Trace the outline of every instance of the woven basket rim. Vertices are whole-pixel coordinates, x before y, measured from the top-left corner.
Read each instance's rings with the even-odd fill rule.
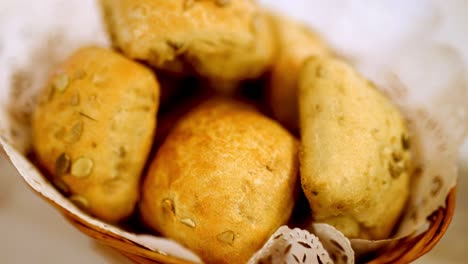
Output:
[[[378,264],[389,263],[402,264],[409,263],[417,259],[433,249],[443,236],[447,230],[453,218],[455,208],[457,188],[455,186],[449,193],[446,199],[446,206],[440,208],[431,215],[428,218],[431,223],[429,229],[415,237],[410,237],[401,241],[400,243],[382,252],[374,259],[368,262],[368,264]]]
[[[451,189],[446,199],[446,207],[441,207],[427,218],[431,223],[429,229],[415,237],[411,237],[402,240],[397,244],[380,252],[375,258],[367,262],[369,264],[382,264],[387,263],[404,264],[412,262],[427,253],[438,243],[445,233],[453,218],[457,188],[456,186]],[[174,256],[170,256],[163,253],[150,250],[129,240],[110,233],[97,227],[85,222],[69,212],[52,200],[42,195],[28,184],[27,185],[37,194],[60,211],[67,221],[71,223],[74,227],[84,234],[103,244],[112,248],[135,263],[144,264],[152,264],[156,263],[169,264],[193,264],[193,263]]]

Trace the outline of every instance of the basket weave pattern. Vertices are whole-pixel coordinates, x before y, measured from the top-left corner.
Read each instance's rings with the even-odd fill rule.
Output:
[[[394,263],[399,264],[410,263],[428,252],[435,246],[445,233],[453,217],[455,205],[456,187],[449,194],[446,201],[446,207],[438,210],[429,217],[431,224],[428,230],[420,235],[402,240],[397,244],[379,253],[376,258],[366,263],[371,264],[375,264]],[[67,220],[83,233],[104,244],[116,250],[128,258],[135,263],[144,264],[152,264],[156,263],[171,264],[189,264],[189,262],[146,249],[124,238],[115,236],[88,224],[78,219],[73,215],[62,209],[62,212]],[[58,205],[57,208],[61,209]]]

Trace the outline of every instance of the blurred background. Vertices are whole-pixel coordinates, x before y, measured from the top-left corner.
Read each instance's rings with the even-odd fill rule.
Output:
[[[449,74],[461,69],[466,71],[466,63],[468,59],[468,34],[464,17],[468,14],[468,2],[463,0],[421,0],[363,1],[341,0],[320,1],[316,0],[260,0],[266,3],[316,26],[317,30],[325,36],[332,46],[357,64],[361,70],[372,76],[382,74],[375,69],[393,70],[396,74],[408,68],[398,66],[410,65],[417,71],[416,80],[427,79],[419,93],[417,100],[423,101],[431,96],[437,99],[437,93],[444,84],[450,87],[457,76]],[[0,149],[0,235],[0,263],[36,263],[40,264],[71,263],[130,263],[113,251],[95,243],[76,230],[62,218],[59,213],[33,193],[6,159]],[[5,97],[7,71],[4,62],[16,66],[36,66],[27,50],[35,45],[34,39],[44,35],[46,31],[66,29],[65,33],[59,37],[71,46],[61,47],[59,51],[61,57],[71,48],[82,44],[71,40],[76,38],[93,43],[106,43],[100,27],[92,28],[100,23],[95,13],[85,11],[92,9],[94,0],[43,0],[39,1],[19,0],[0,0],[0,104]],[[468,223],[468,140],[460,151],[458,193],[455,215],[448,231],[439,244],[428,254],[415,263],[466,263],[468,258],[467,242]],[[403,61],[394,68],[378,63]],[[403,76],[403,82],[414,84],[413,76]],[[462,91],[459,100],[466,103],[467,90]],[[435,48],[426,43],[428,39],[442,45]],[[420,58],[428,53],[435,55],[429,59]],[[37,72],[46,73],[46,68],[37,67]],[[447,49],[448,44],[451,48],[449,56],[444,56]],[[404,51],[402,57],[397,56],[397,51]],[[414,53],[418,62],[411,61]],[[83,21],[89,23],[83,27]],[[12,41],[11,36],[18,37]]]

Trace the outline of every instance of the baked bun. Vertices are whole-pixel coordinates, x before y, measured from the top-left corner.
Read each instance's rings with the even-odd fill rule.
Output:
[[[411,159],[408,142],[408,132],[403,118],[397,108],[369,82],[360,75],[350,66],[336,59],[322,58],[314,58],[307,61],[301,75],[299,97],[302,146],[301,161],[301,181],[304,192],[309,201],[315,221],[327,223],[342,231],[349,238],[383,239],[389,236],[405,205],[409,191],[409,173]]]
[[[70,198],[92,214],[106,221],[113,222],[123,219],[131,214],[139,195],[139,180],[151,146],[156,124],[156,116],[159,100],[159,85],[153,73],[147,68],[112,51],[100,48],[92,47],[81,49],[75,53],[60,66],[50,80],[41,97],[33,117],[32,132],[34,149],[40,163],[53,177],[54,184],[65,192],[71,194]]]
[[[143,185],[142,201],[140,207],[142,218],[147,225],[165,236],[181,243],[194,251],[207,263],[245,263],[266,241],[279,227],[287,222],[290,216],[295,202],[298,165],[296,139],[277,123],[262,115],[251,107],[238,102],[222,99],[213,99],[195,108],[176,125],[160,148],[151,165]]]
[[[126,55],[134,59],[143,60],[157,68],[176,73],[196,73],[211,80],[218,80],[223,82],[236,81],[257,77],[265,71],[270,64],[274,54],[273,38],[270,22],[253,0],[222,1],[216,0],[195,1],[179,0],[101,0],[105,18],[115,46],[122,50]]]

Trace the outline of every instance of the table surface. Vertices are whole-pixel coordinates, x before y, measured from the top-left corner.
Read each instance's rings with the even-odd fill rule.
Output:
[[[92,241],[76,230],[56,211],[49,205],[34,194],[26,185],[11,165],[0,155],[0,233],[3,237],[0,242],[0,255],[3,263],[26,263],[49,264],[60,263],[77,264],[86,263],[90,264],[99,263],[129,263],[125,259],[113,251]],[[468,233],[468,226],[465,222],[468,217],[468,205],[467,201],[468,195],[468,141],[463,147],[460,157],[460,172],[456,212],[452,223],[446,234],[438,245],[427,255],[415,262],[420,264],[445,263],[465,263],[468,258],[467,242],[465,237]]]

